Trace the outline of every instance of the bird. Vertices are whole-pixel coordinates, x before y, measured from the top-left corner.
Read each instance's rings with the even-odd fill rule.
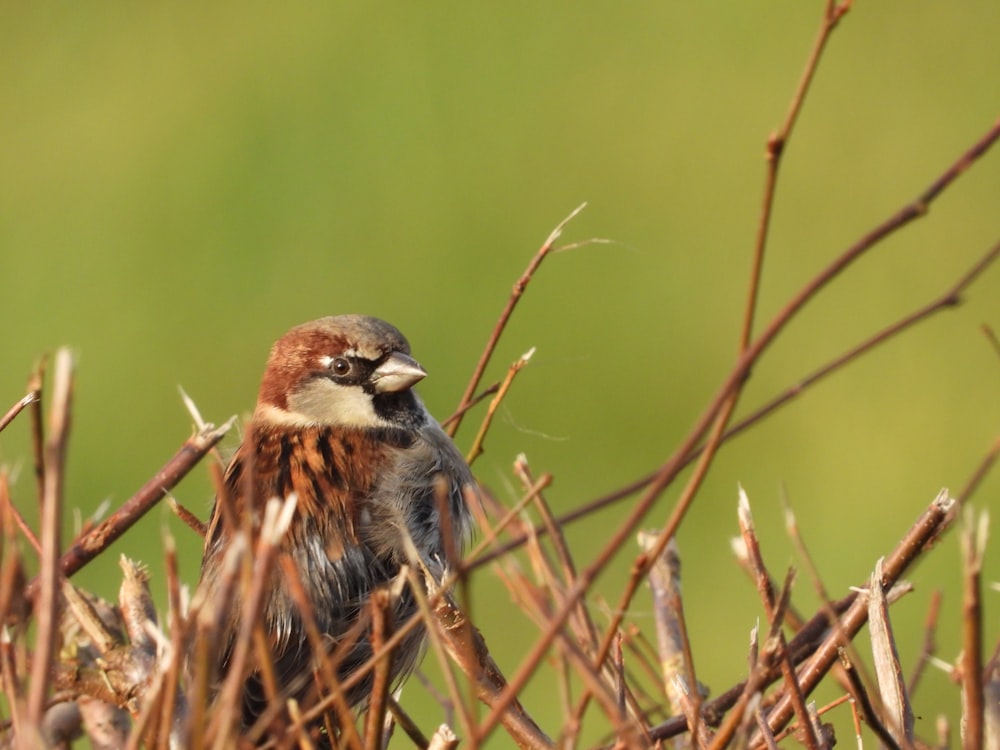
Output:
[[[256,406],[227,469],[208,522],[198,591],[218,609],[218,641],[209,648],[218,685],[228,672],[240,624],[241,596],[220,597],[226,553],[242,528],[258,529],[267,501],[297,496],[289,528],[278,544],[278,554],[291,560],[321,636],[333,657],[339,682],[351,677],[372,655],[368,603],[374,592],[395,586],[390,619],[399,627],[419,610],[410,584],[399,585],[404,566],[419,567],[442,580],[472,531],[470,499],[477,497],[475,480],[464,458],[412,388],[428,374],[411,354],[409,343],[395,327],[377,317],[338,314],[293,327],[273,344],[261,382]],[[317,699],[314,671],[324,654],[314,654],[290,582],[276,565],[265,585],[261,613],[281,697],[305,702]],[[390,678],[397,685],[411,672],[419,658],[426,635],[421,624],[392,650]],[[252,666],[241,689],[242,727],[251,727],[268,704],[263,673]],[[349,707],[362,709],[374,683],[371,670],[342,695]]]

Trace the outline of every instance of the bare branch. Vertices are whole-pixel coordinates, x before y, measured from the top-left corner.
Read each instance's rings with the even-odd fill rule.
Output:
[[[31,404],[36,402],[39,398],[39,394],[33,390],[27,394],[18,401],[9,409],[7,413],[0,417],[0,431],[2,431],[19,415],[24,408]]]
[[[456,415],[448,426],[448,434],[452,436],[457,432],[467,407],[471,402],[502,334],[507,325],[512,314],[531,280],[545,258],[552,250],[555,242],[561,235],[566,225],[576,217],[585,207],[586,202],[575,209],[554,229],[529,263],[525,271],[515,283],[510,296],[496,324],[456,410]]]
[[[951,511],[957,502],[943,490],[884,562],[881,584],[884,589],[890,588],[908,568],[946,528]],[[837,657],[842,633],[851,638],[858,632],[867,619],[867,602],[857,597],[840,619],[839,628],[834,628],[800,672],[799,681],[805,694],[809,695]],[[782,698],[768,716],[768,722],[773,731],[777,731],[787,723],[793,710],[788,696]]]
[[[32,725],[41,726],[57,644],[60,603],[59,570],[60,527],[65,473],[66,451],[69,433],[73,382],[73,357],[68,349],[63,348],[56,353],[52,409],[50,413],[50,434],[45,444],[45,475],[41,514],[41,571],[39,575],[39,595],[35,608],[38,626],[27,705],[27,719]]]
[[[506,375],[498,388],[495,396],[491,401],[486,414],[467,457],[467,463],[471,466],[478,456],[482,454],[485,437],[491,425],[496,412],[500,404],[506,395],[516,375],[528,364],[536,349],[532,348],[524,354],[509,367]]]
[[[897,650],[889,619],[887,596],[880,583],[882,579],[882,560],[876,565],[869,583],[867,598],[870,639],[881,701],[885,714],[884,722],[901,747],[912,747],[914,722],[912,707],[907,693]]]
[[[172,489],[225,435],[232,426],[233,418],[217,429],[212,426],[188,439],[170,461],[165,465],[127,501],[106,519],[76,540],[60,561],[60,567],[63,575],[70,577],[116,540]],[[33,592],[36,584],[32,582],[29,586],[29,592]]]
[[[960,539],[963,567],[963,599],[962,603],[963,649],[961,660],[962,702],[963,706],[961,731],[963,747],[967,750],[976,750],[983,747],[984,729],[984,708],[981,583],[982,565],[988,531],[988,516],[984,511],[977,521],[971,509],[967,509],[961,530]]]

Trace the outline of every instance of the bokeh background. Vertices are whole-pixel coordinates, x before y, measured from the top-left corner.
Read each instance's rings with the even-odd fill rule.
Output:
[[[565,512],[658,466],[684,435],[733,362],[762,187],[766,137],[781,121],[818,26],[823,4],[798,0],[741,3],[457,4],[88,3],[8,5],[0,25],[0,321],[0,402],[15,402],[38,355],[64,343],[76,349],[79,366],[66,500],[81,518],[127,499],[192,431],[176,388],[184,386],[212,422],[250,411],[269,345],[293,324],[328,314],[361,311],[387,318],[403,330],[430,374],[420,392],[441,418],[454,407],[514,281],[552,228],[581,202],[590,204],[567,228],[564,240],[610,239],[552,256],[536,275],[497,353],[490,380],[530,346],[538,351],[502,409],[476,473],[507,502],[519,495],[509,467],[517,452],[557,478],[548,500]],[[959,490],[999,430],[1000,362],[979,327],[1000,324],[1000,268],[972,287],[965,303],[868,356],[724,449],[680,534],[687,611],[699,677],[718,693],[744,676],[747,636],[762,608],[729,557],[738,481],[747,487],[773,569],[801,564],[782,530],[782,494],[790,501],[832,594],[860,583],[943,485]],[[765,320],[804,282],[859,235],[912,199],[998,117],[1000,6],[986,0],[959,3],[859,2],[835,33],[783,165],[758,319]],[[927,217],[885,242],[805,310],[755,370],[742,404],[744,413],[856,341],[945,290],[1000,234],[1000,153],[990,153],[941,198]],[[955,538],[912,573],[918,591],[894,608],[904,664],[914,664],[930,592],[946,589],[940,656],[953,659],[959,647],[959,564]],[[108,598],[117,590],[119,552],[147,561],[162,604],[162,532],[176,534],[186,581],[197,580],[200,540],[158,509],[77,579]],[[473,582],[476,619],[503,667],[513,672],[536,633],[487,570]],[[0,435],[0,460],[12,468],[18,506],[35,514],[26,418]],[[945,674],[933,670],[918,694],[918,730],[930,735],[936,711],[957,715],[958,698]],[[579,562],[586,564],[625,510],[620,507],[568,529]],[[544,676],[530,684],[523,701],[547,730],[558,732],[554,682]],[[200,468],[175,493],[180,501],[205,516],[212,498],[206,472]],[[626,548],[593,592],[592,603],[616,599],[635,551]],[[418,686],[404,700],[433,727],[440,712]],[[641,595],[628,618],[652,632],[648,598]],[[995,509],[1000,480],[990,477],[975,502]],[[800,576],[797,600],[807,611],[816,606],[807,575]],[[648,520],[663,523],[680,488],[673,488]],[[989,593],[988,638],[997,635],[996,593]],[[457,441],[468,448],[479,415],[467,421]],[[997,580],[996,548],[986,558],[986,578]]]

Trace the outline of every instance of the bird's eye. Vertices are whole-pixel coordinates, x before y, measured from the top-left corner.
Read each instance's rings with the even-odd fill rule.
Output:
[[[334,374],[342,376],[348,374],[351,369],[351,364],[349,360],[343,357],[336,357],[331,363],[330,368]]]

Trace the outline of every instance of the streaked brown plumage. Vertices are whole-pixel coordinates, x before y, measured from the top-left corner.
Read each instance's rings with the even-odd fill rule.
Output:
[[[353,315],[324,318],[292,329],[274,345],[262,381],[256,409],[225,477],[229,514],[218,499],[207,533],[200,588],[210,598],[220,581],[222,561],[235,530],[227,518],[259,524],[266,501],[296,493],[297,503],[293,521],[281,544],[281,553],[293,561],[319,627],[334,649],[356,625],[374,589],[389,585],[408,561],[405,540],[409,537],[427,568],[439,578],[446,571],[448,551],[459,550],[472,522],[462,494],[473,485],[473,478],[460,454],[411,389],[426,373],[410,356],[407,341],[394,327],[374,318]],[[289,696],[306,701],[312,689],[315,661],[286,580],[276,569],[269,580],[263,615],[280,686]],[[240,600],[218,603],[225,608],[222,642],[217,650],[219,674],[225,674],[239,623]],[[396,681],[410,672],[419,655],[424,635],[419,628],[393,652],[392,675]],[[339,661],[340,680],[353,673],[372,653],[364,629]],[[257,674],[249,675],[243,693],[243,722],[248,726],[262,710],[266,700]],[[405,585],[395,604],[393,620],[400,625],[417,610],[412,593]],[[346,694],[349,705],[362,705],[371,687],[370,675]],[[446,493],[447,520],[439,517],[441,487]],[[444,528],[451,531],[452,539],[442,538]]]

